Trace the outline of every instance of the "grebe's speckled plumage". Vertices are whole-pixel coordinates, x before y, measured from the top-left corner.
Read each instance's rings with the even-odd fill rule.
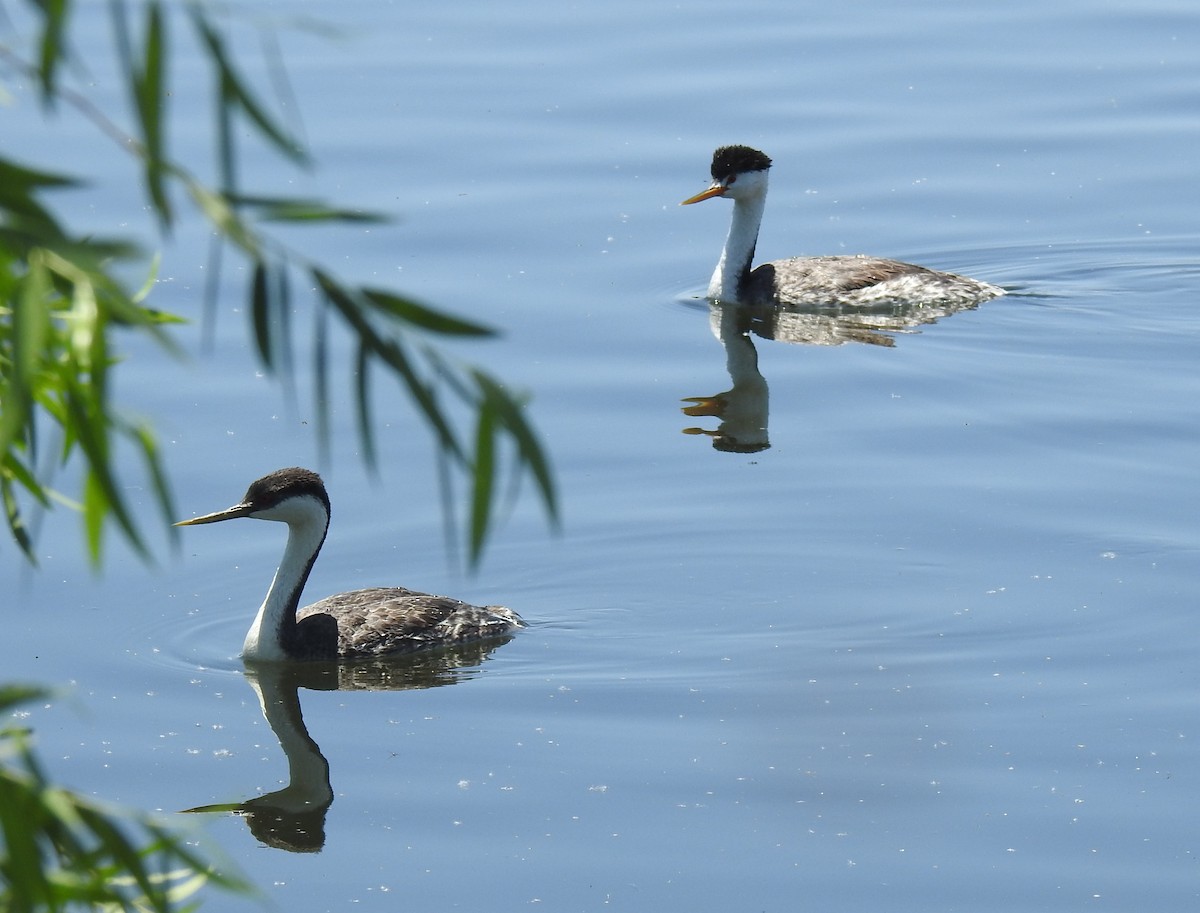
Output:
[[[328,660],[376,657],[509,635],[524,624],[516,613],[502,606],[477,607],[452,598],[421,593],[398,587],[361,589],[332,596],[304,608],[298,608],[302,591],[326,536],[330,515],[330,500],[318,474],[302,468],[281,469],[253,482],[241,502],[225,510],[176,523],[183,527],[243,517],[286,522],[290,535],[276,575],[243,644],[243,658],[253,661]]]
[[[706,293],[710,299],[732,304],[853,305],[894,301],[912,304],[941,302],[962,304],[980,302],[1004,294],[1004,289],[972,279],[898,261],[858,255],[817,256],[773,261],[752,269],[752,261],[765,203],[771,159],[760,151],[736,144],[716,149],[711,168],[713,182],[708,189],[682,202],[681,206],[720,196],[732,199],[734,207],[730,232]]]

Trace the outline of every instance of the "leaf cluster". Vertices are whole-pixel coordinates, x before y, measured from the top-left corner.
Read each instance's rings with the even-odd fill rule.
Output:
[[[27,732],[11,726],[0,731],[0,911],[60,910],[85,908],[130,911],[172,911],[210,882],[227,889],[249,892],[248,886],[239,879],[215,871],[183,843],[182,839],[148,816],[122,812],[101,805],[50,782],[36,757]],[[48,697],[42,689],[11,686],[0,688],[0,716],[7,716],[20,705]]]
[[[58,465],[78,451],[88,466],[80,503],[89,552],[98,558],[104,521],[111,516],[136,549],[146,554],[146,547],[113,472],[114,437],[132,442],[153,481],[166,523],[174,513],[158,450],[149,427],[120,416],[110,398],[113,332],[128,329],[144,333],[169,349],[175,348],[166,329],[173,319],[143,306],[112,273],[114,263],[133,257],[133,249],[121,242],[72,236],[39,200],[39,191],[72,184],[68,179],[0,160],[0,496],[10,534],[28,558],[33,559],[34,545],[21,504],[22,493],[45,509],[58,494],[45,482],[43,451]],[[43,442],[51,426],[57,431],[50,444]]]
[[[547,458],[526,416],[525,400],[487,372],[451,359],[433,339],[490,336],[494,331],[389,290],[357,286],[278,242],[265,226],[376,221],[378,216],[327,205],[320,201],[247,192],[239,182],[239,135],[254,135],[288,163],[307,167],[310,155],[240,72],[215,12],[205,5],[109,0],[109,19],[133,125],[127,132],[61,79],[68,57],[71,4],[44,0],[32,3],[40,27],[27,55],[0,43],[0,61],[35,80],[47,110],[71,109],[133,157],[146,201],[165,240],[185,209],[205,219],[212,229],[209,311],[226,251],[248,265],[247,309],[256,350],[265,368],[290,386],[294,375],[292,317],[306,305],[313,314],[312,393],[321,445],[327,449],[330,407],[329,352],[330,322],[350,333],[356,353],[352,381],[364,461],[376,467],[371,390],[376,371],[397,380],[432,433],[437,449],[447,522],[452,524],[451,481],[460,476],[467,481],[468,553],[472,565],[479,560],[496,512],[499,470],[505,457],[511,463],[510,492],[525,475],[531,479],[551,522],[557,522],[557,498]],[[150,479],[165,529],[174,515],[167,472],[150,426],[122,415],[110,396],[115,333],[138,332],[174,354],[176,317],[148,306],[154,272],[143,290],[129,291],[115,271],[119,265],[146,261],[127,241],[75,236],[45,203],[47,193],[76,186],[77,180],[7,160],[0,149],[0,495],[10,535],[31,562],[36,552],[28,514],[62,502],[80,509],[89,555],[98,564],[106,525],[111,522],[143,557],[150,553],[114,470],[114,450],[131,444]],[[170,98],[171,27],[181,19],[200,49],[212,78],[217,180],[210,186],[171,154],[167,127]],[[52,488],[53,470],[76,458],[84,465],[81,496],[72,500]],[[455,416],[474,415],[470,428],[459,428]]]

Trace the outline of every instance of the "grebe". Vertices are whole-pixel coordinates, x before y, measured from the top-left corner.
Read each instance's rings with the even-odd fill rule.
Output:
[[[452,598],[421,593],[402,588],[368,588],[335,595],[299,610],[301,593],[325,539],[330,519],[330,500],[318,474],[302,468],[280,469],[251,483],[242,501],[224,510],[178,522],[176,526],[192,526],[243,517],[284,522],[290,527],[286,547],[272,584],[246,636],[241,656],[248,661],[329,660],[376,657],[509,635],[524,624],[515,612],[503,606],[477,607]]]
[[[707,298],[731,304],[864,305],[893,301],[907,303],[977,303],[1004,294],[1004,289],[979,281],[902,262],[859,255],[842,255],[795,258],[770,262],[752,269],[752,260],[765,204],[771,159],[763,153],[744,145],[718,147],[713,156],[711,170],[713,182],[708,189],[680,203],[684,206],[719,196],[731,199],[734,204],[731,227],[719,261],[707,291]]]

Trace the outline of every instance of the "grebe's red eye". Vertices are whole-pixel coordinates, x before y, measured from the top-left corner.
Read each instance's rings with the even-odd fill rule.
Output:
[[[728,177],[726,181],[726,186],[731,185],[736,182],[737,177],[736,173]]]

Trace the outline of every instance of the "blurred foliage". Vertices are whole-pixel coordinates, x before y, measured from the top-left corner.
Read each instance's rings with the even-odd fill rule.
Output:
[[[315,308],[312,352],[313,404],[321,452],[328,450],[330,388],[329,323],[338,322],[353,341],[352,383],[364,462],[375,468],[371,383],[377,370],[401,383],[436,441],[447,523],[453,525],[453,480],[465,478],[466,550],[472,566],[480,560],[494,516],[502,458],[511,460],[510,486],[530,477],[552,524],[557,522],[556,493],[547,458],[526,416],[524,399],[486,372],[450,358],[435,340],[493,335],[492,329],[448,314],[390,290],[356,286],[284,245],[264,230],[269,223],[300,225],[377,221],[381,217],[305,199],[250,193],[240,186],[238,137],[254,137],[290,165],[308,167],[310,154],[241,74],[226,39],[222,8],[199,4],[109,0],[108,16],[132,125],[127,131],[64,78],[64,73],[84,69],[70,36],[74,6],[65,0],[31,0],[24,11],[35,25],[25,51],[0,41],[0,66],[34,84],[48,116],[67,113],[84,119],[130,155],[137,170],[136,191],[143,194],[163,242],[184,213],[207,220],[217,244],[210,262],[219,269],[227,249],[247,265],[246,308],[258,357],[267,371],[291,388],[294,363],[291,324],[301,306]],[[177,355],[179,318],[153,307],[155,261],[128,241],[75,233],[45,201],[46,194],[81,184],[78,176],[57,174],[6,158],[0,141],[0,499],[11,538],[31,562],[37,561],[30,513],[63,503],[79,510],[91,560],[99,565],[106,528],[112,523],[143,558],[150,555],[142,529],[124,494],[114,454],[131,446],[150,480],[165,531],[175,515],[166,467],[149,424],[126,417],[110,397],[117,334],[136,333]],[[210,73],[215,115],[215,184],[210,186],[171,154],[168,132],[173,29],[182,28]],[[58,469],[72,460],[82,461],[82,489],[75,499],[55,490],[51,482]],[[146,287],[131,291],[119,276],[148,275]],[[217,283],[209,277],[210,312]],[[10,18],[0,1],[0,21]]]
[[[340,324],[356,346],[351,378],[364,461],[376,467],[371,391],[374,371],[398,380],[435,440],[448,524],[453,520],[453,479],[465,477],[468,557],[473,565],[481,557],[501,493],[497,481],[507,456],[511,466],[509,493],[525,476],[531,479],[552,524],[557,522],[556,492],[546,456],[526,416],[524,400],[487,372],[452,359],[438,344],[445,339],[493,336],[493,330],[385,289],[357,286],[285,246],[263,229],[272,222],[300,225],[378,221],[380,217],[309,200],[249,193],[239,185],[237,137],[255,137],[290,165],[308,167],[310,155],[241,75],[224,36],[226,10],[201,4],[110,0],[106,11],[132,123],[127,130],[63,76],[89,70],[78,49],[97,47],[101,36],[71,41],[74,7],[68,0],[0,1],[0,78],[34,85],[47,116],[76,116],[129,155],[137,173],[129,193],[145,197],[160,243],[184,217],[205,219],[216,240],[210,263],[219,266],[227,250],[247,265],[246,309],[258,357],[268,372],[290,388],[294,369],[292,315],[308,303],[313,309],[313,394],[320,445],[327,448],[329,429],[329,324]],[[30,521],[40,512],[62,504],[80,512],[89,557],[99,567],[106,530],[113,525],[142,557],[151,557],[143,528],[124,495],[129,449],[136,454],[153,490],[164,530],[175,517],[168,471],[149,424],[126,417],[110,396],[121,334],[137,334],[171,355],[180,355],[179,317],[154,306],[157,260],[126,239],[100,237],[73,229],[46,197],[79,186],[87,176],[56,173],[6,156],[0,132],[0,497],[10,538],[32,564],[38,552]],[[245,885],[215,872],[168,829],[147,816],[119,813],[48,782],[23,729],[0,729],[0,911],[182,909],[206,881],[241,890]],[[174,27],[191,36],[212,79],[216,120],[215,182],[211,186],[169,153],[168,110]],[[46,694],[38,689],[0,686],[0,717]],[[68,464],[78,464],[82,481],[76,498],[57,490],[52,479]],[[128,274],[146,277],[139,290],[125,284]],[[294,288],[314,289],[311,299],[297,297]],[[209,284],[209,311],[218,282]]]
[[[176,911],[208,882],[245,893],[251,889],[241,880],[216,872],[175,834],[154,819],[105,807],[49,782],[30,747],[28,732],[5,726],[0,731],[0,909],[12,913],[77,909],[139,911]],[[38,688],[0,687],[0,717],[6,717],[22,705],[50,696]]]

